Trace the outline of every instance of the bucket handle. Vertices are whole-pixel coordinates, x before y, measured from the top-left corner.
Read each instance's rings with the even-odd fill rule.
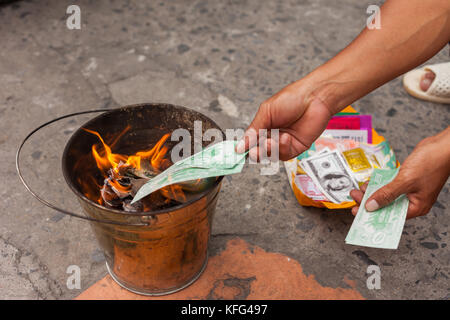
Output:
[[[119,222],[97,219],[93,218],[82,215],[66,210],[55,205],[40,197],[28,184],[25,180],[22,174],[20,167],[20,154],[23,147],[27,140],[35,133],[41,129],[53,123],[63,119],[84,114],[104,112],[109,111],[106,109],[97,109],[91,110],[78,112],[69,114],[56,118],[45,123],[39,126],[30,132],[24,139],[21,143],[16,153],[16,170],[21,181],[27,190],[38,200],[43,204],[51,208],[64,214],[82,219],[100,223],[120,225],[131,226],[147,226],[151,223],[134,223],[136,224]],[[144,218],[148,218],[150,216],[141,216]]]

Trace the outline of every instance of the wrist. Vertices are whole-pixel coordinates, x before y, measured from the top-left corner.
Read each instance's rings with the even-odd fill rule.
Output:
[[[423,140],[425,143],[432,146],[432,150],[430,152],[430,156],[433,157],[433,165],[441,170],[442,174],[446,174],[447,178],[450,174],[450,126],[444,130],[434,136],[429,137]]]
[[[333,73],[321,67],[319,67],[304,78],[298,81],[300,86],[305,92],[306,103],[309,104],[312,100],[317,99],[326,105],[332,115],[337,113],[354,101],[349,101],[351,91],[349,90],[349,86],[343,83],[336,78]]]
[[[374,63],[355,63],[356,60],[361,60],[360,54],[346,48],[336,56],[324,64],[314,70],[303,79],[305,82],[309,83],[312,88],[311,94],[320,99],[327,104],[332,112],[336,113],[386,82],[383,78],[377,77],[379,66]]]
[[[447,128],[438,134],[433,137],[437,142],[437,143],[440,147],[440,149],[446,159],[446,162],[450,171],[450,126],[447,127]]]

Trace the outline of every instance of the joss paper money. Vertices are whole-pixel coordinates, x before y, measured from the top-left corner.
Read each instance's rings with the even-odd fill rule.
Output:
[[[241,172],[244,165],[246,153],[239,154],[235,152],[236,141],[228,140],[210,146],[188,158],[182,160],[176,163],[155,177],[151,179],[139,189],[132,201],[133,203],[158,190],[166,186],[177,183],[199,179],[233,174]]]
[[[338,151],[337,150],[325,153],[319,153],[319,154],[300,161],[301,166],[324,196],[330,201],[338,204],[344,202],[353,201],[349,194],[352,189],[359,189],[358,184],[354,178],[349,167]]]
[[[404,225],[408,208],[409,201],[406,195],[402,195],[389,205],[373,212],[368,212],[365,208],[366,201],[374,192],[392,181],[395,177],[399,169],[389,170],[385,170],[375,169],[371,177],[357,214],[354,220],[347,236],[345,240],[347,244],[378,248],[391,249],[397,249],[400,240]]]

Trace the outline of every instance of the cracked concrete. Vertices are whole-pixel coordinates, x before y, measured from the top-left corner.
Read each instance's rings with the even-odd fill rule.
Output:
[[[59,284],[51,279],[48,275],[48,270],[46,266],[40,262],[33,253],[21,248],[16,247],[4,239],[0,237],[0,250],[1,254],[0,275],[0,287],[2,292],[7,294],[7,299],[54,299],[60,297],[62,292]]]
[[[0,144],[1,204],[0,227],[0,299],[69,299],[78,295],[105,275],[104,258],[87,223],[58,213],[41,205],[24,190],[15,172],[14,159],[16,148],[29,131],[46,121],[72,112],[145,102],[161,101],[183,105],[205,113],[224,128],[242,128],[248,125],[261,102],[290,82],[298,79],[333,56],[356,36],[366,21],[366,7],[375,1],[342,0],[338,2],[329,0],[253,1],[158,1],[78,1],[82,14],[82,30],[68,30],[65,25],[66,9],[70,1],[16,1],[0,7]],[[283,168],[274,176],[259,176],[259,167],[247,166],[241,175],[225,178],[215,217],[210,251],[213,256],[221,253],[229,240],[238,237],[269,252],[281,253],[299,262],[304,272],[311,275],[323,286],[340,288],[348,286],[346,279],[352,280],[363,296],[369,298],[422,299],[448,299],[450,286],[448,217],[449,183],[445,186],[430,214],[407,222],[398,251],[389,251],[349,246],[343,243],[353,218],[348,211],[332,212],[320,209],[300,207],[291,191]],[[353,104],[359,112],[372,114],[376,130],[391,142],[400,161],[404,160],[416,143],[448,126],[450,110],[444,106],[416,100],[405,93],[398,78]],[[36,135],[25,148],[23,163],[24,173],[32,186],[47,198],[63,207],[80,212],[78,204],[62,178],[60,164],[62,150],[71,133],[91,117],[81,116],[52,126]],[[373,263],[379,264],[382,272],[382,290],[366,289],[366,267]],[[77,264],[81,270],[81,290],[68,290],[66,268]],[[444,48],[430,63],[448,61],[448,48]]]

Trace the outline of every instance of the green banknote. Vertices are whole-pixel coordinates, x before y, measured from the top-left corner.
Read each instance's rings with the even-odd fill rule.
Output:
[[[166,186],[177,183],[206,178],[233,174],[241,172],[245,162],[246,153],[238,154],[234,151],[237,141],[230,140],[226,140],[208,147],[190,157],[177,162],[167,169],[155,177],[151,179],[139,189],[131,203],[133,203],[158,190]]]
[[[369,212],[365,210],[365,204],[368,198],[376,191],[393,180],[399,169],[387,170],[375,169],[371,176],[369,183],[356,216],[345,240],[347,244],[378,248],[391,249],[397,249],[400,240],[406,217],[409,201],[406,195],[402,195],[389,205],[374,212]]]

